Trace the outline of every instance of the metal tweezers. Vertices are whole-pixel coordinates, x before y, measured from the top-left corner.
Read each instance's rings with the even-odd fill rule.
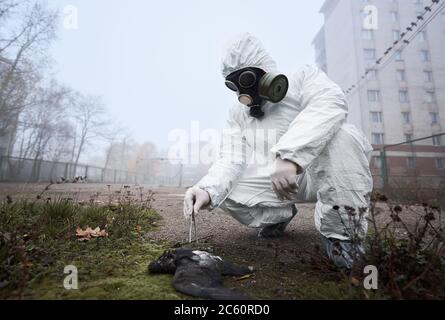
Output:
[[[196,224],[195,215],[193,211],[192,214],[190,221],[189,232],[189,243],[196,242],[198,241],[197,237],[197,233]],[[192,242],[192,233],[194,233],[194,239]]]

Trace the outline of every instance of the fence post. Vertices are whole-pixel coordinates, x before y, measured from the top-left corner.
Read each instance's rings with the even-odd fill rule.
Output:
[[[388,174],[388,169],[387,162],[386,149],[383,147],[380,153],[381,161],[381,172],[383,184],[384,189],[385,188],[387,187],[389,183]]]
[[[86,165],[85,170],[85,178],[89,177],[88,176],[88,173],[89,167],[90,166]]]
[[[0,181],[3,181],[4,172],[3,167],[3,162],[4,156],[2,156],[4,155],[0,156]]]
[[[37,171],[35,177],[35,182],[40,182],[40,173],[41,169],[42,161],[40,158],[38,161],[37,159],[37,169],[36,169]]]
[[[182,188],[183,182],[183,163],[180,163],[179,181],[179,188]]]
[[[64,178],[66,179],[70,178],[68,176],[69,164],[67,163],[65,163],[65,167]]]

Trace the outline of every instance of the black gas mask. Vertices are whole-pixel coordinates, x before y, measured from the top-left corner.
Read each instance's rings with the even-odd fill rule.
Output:
[[[263,104],[267,101],[274,103],[278,103],[284,99],[288,91],[289,83],[287,77],[281,74],[267,73],[260,68],[248,67],[235,72],[226,77],[225,83],[228,88],[238,94],[239,102],[249,107],[250,107],[250,115],[255,118],[260,119],[265,115],[262,109]]]

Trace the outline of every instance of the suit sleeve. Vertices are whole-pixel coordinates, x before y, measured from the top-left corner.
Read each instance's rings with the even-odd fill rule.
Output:
[[[232,109],[226,127],[223,131],[219,158],[212,166],[209,170],[208,174],[194,186],[209,192],[211,203],[210,207],[213,209],[219,206],[225,199],[231,191],[235,184],[246,169],[247,163],[246,156],[247,152],[245,139],[242,128],[235,116],[235,111]]]
[[[292,161],[305,169],[311,164],[313,160],[319,156],[328,143],[346,121],[348,113],[348,107],[343,91],[319,69],[307,66],[296,78],[296,83],[299,100],[303,110],[290,125],[288,131],[284,134],[276,145],[272,148],[272,152],[278,155],[283,159]]]

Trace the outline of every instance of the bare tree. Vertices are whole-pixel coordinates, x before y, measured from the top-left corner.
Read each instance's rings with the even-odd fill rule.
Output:
[[[16,129],[16,124],[20,114],[28,104],[32,103],[31,95],[39,78],[39,73],[37,69],[41,69],[45,67],[48,60],[47,49],[51,42],[55,37],[57,14],[47,8],[45,4],[40,1],[24,0],[0,0],[0,137],[9,134]]]
[[[67,105],[70,90],[57,84],[55,81],[51,81],[47,86],[38,88],[33,95],[34,103],[22,112],[19,123],[21,128],[20,133],[20,140],[19,157],[24,158],[32,157],[36,160],[40,160],[44,158],[49,158],[55,154],[61,154],[66,152],[66,141],[70,138],[68,130],[70,126]]]
[[[125,140],[129,139],[130,135],[126,129],[121,125],[119,124],[115,124],[117,125],[110,125],[105,131],[103,136],[108,145],[106,149],[104,168],[104,169],[108,169],[109,166],[111,161],[115,145],[120,139]]]
[[[76,140],[73,146],[74,164],[74,169],[77,168],[81,155],[82,155],[91,142],[103,138],[106,131],[106,127],[109,123],[109,121],[106,117],[106,110],[100,97],[96,96],[84,96],[78,93],[73,96],[72,103],[72,114],[76,130]]]

